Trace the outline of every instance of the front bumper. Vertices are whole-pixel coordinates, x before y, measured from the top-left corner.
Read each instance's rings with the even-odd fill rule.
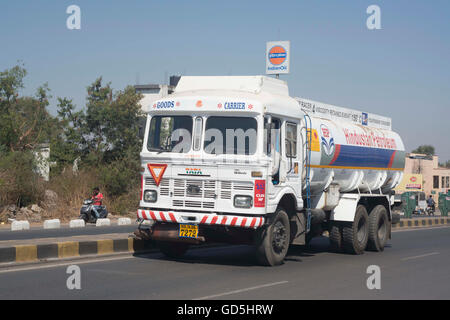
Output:
[[[248,217],[229,215],[225,215],[209,214],[194,212],[159,211],[142,209],[138,209],[137,216],[140,219],[171,223],[190,223],[208,225],[225,226],[243,228],[251,228],[256,229],[262,226],[265,220],[263,217]]]

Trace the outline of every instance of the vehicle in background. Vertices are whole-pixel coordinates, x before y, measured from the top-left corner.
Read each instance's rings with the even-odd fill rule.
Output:
[[[424,192],[422,192],[418,191],[420,192],[415,192],[417,206],[415,211],[414,213],[419,215],[423,214],[423,215],[427,214],[427,210],[428,204],[427,206],[426,196]]]
[[[80,210],[80,215],[79,219],[81,219],[85,221],[85,223],[96,223],[97,219],[97,218],[94,212],[93,206],[93,200],[91,199],[87,199],[83,201],[83,204]],[[99,218],[106,218],[108,214],[106,207],[107,206],[97,206],[98,208],[97,210],[99,214]]]

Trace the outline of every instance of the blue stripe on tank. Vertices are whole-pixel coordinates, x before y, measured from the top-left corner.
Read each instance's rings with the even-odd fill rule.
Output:
[[[390,163],[391,158],[395,150],[365,147],[344,145],[340,145],[340,147],[336,151],[340,151],[335,161],[331,163],[333,166],[356,167],[367,167],[384,168],[388,168]]]

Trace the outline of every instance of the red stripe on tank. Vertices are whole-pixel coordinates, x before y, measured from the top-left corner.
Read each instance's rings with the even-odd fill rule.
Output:
[[[336,148],[335,153],[333,158],[329,164],[330,165],[332,165],[337,159],[339,155],[341,146],[342,145],[336,144]]]
[[[388,166],[388,168],[391,168],[395,157],[396,151],[395,149],[391,156]]]

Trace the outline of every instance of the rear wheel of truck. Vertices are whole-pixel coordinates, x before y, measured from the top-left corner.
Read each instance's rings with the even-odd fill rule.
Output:
[[[187,251],[189,248],[189,244],[180,242],[170,242],[162,241],[160,242],[159,243],[159,247],[161,252],[168,257],[173,258],[179,258],[183,256]]]
[[[343,247],[345,252],[353,254],[363,254],[368,242],[369,234],[369,217],[366,209],[363,205],[359,205],[356,209],[355,215],[353,223],[347,223],[343,225],[342,238],[343,236]]]
[[[273,266],[282,264],[288,250],[290,241],[290,230],[289,217],[283,208],[278,208],[273,221],[267,228],[261,228],[257,233],[257,242],[256,246],[257,258],[262,265]]]
[[[342,232],[342,227],[340,223],[335,221],[331,221],[330,224],[329,228],[329,232],[330,250],[334,252],[342,252],[343,247]]]
[[[389,221],[386,208],[382,205],[378,205],[370,212],[369,219],[369,236],[367,249],[373,251],[383,251],[388,238],[389,232]]]

